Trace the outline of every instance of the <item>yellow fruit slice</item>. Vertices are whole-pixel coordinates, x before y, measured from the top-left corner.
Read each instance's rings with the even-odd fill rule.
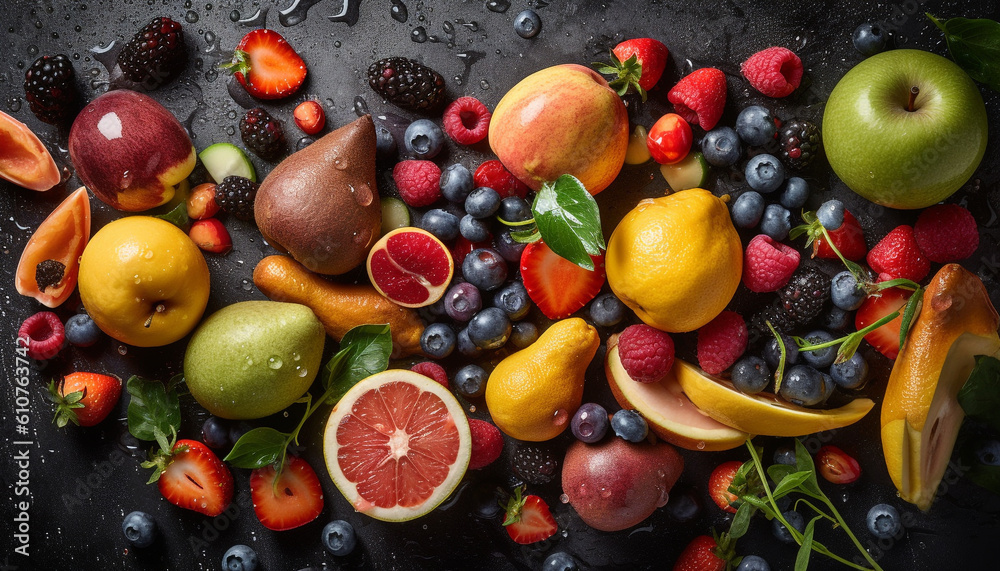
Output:
[[[752,434],[787,437],[801,436],[842,427],[855,423],[866,415],[875,406],[872,400],[865,398],[858,398],[841,408],[826,410],[810,409],[798,406],[783,400],[771,393],[748,395],[738,390],[727,380],[709,375],[695,366],[681,360],[675,360],[674,369],[679,384],[690,400],[713,419],[732,427]]]

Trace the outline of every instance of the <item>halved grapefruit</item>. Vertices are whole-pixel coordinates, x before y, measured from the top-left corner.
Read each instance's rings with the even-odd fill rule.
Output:
[[[443,296],[452,278],[454,267],[452,255],[440,240],[427,231],[411,226],[393,230],[384,235],[370,250],[367,260],[367,271],[372,284],[381,294],[401,306],[415,308],[426,306],[434,303]]]
[[[327,466],[335,485],[357,511],[384,521],[407,521],[427,514],[451,494],[465,473],[471,454],[471,435],[464,411],[453,395],[440,384],[424,376],[409,370],[387,370],[360,381],[345,394],[331,412],[324,434],[324,449]]]

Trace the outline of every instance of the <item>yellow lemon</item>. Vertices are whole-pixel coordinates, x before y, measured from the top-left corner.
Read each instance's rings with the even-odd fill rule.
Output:
[[[131,216],[111,222],[95,234],[86,247],[80,260],[79,289],[82,303],[101,330],[119,341],[141,347],[153,347],[165,345],[182,338],[197,325],[207,304],[210,287],[209,271],[203,255],[188,235],[169,222],[148,216]]]
[[[644,199],[620,221],[609,240],[606,261],[608,283],[615,294],[646,323],[661,330],[672,332],[692,331],[708,323],[726,307],[740,283],[742,272],[742,246],[724,202],[705,189],[696,188],[653,199]]]
[[[582,401],[585,370],[596,353],[601,340],[596,330],[580,318],[569,318],[554,323],[532,345],[503,359],[492,372],[488,380],[485,395],[487,406],[494,422],[502,431],[514,438],[525,441],[545,441],[558,436],[569,424],[569,420]]]

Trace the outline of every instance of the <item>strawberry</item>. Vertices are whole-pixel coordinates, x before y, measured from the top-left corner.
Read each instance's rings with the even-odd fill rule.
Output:
[[[542,240],[526,245],[522,253],[520,264],[522,280],[530,298],[547,317],[554,320],[565,318],[581,308],[598,294],[605,281],[604,256],[591,256],[596,270],[589,271],[563,258],[551,250]]]
[[[904,290],[896,287],[883,290],[868,297],[859,308],[855,316],[855,327],[859,330],[898,310],[901,315],[865,335],[865,340],[881,353],[890,359],[895,359],[900,349],[899,342],[902,319],[902,311],[908,299],[908,293]]]
[[[706,131],[711,130],[717,124],[723,113],[726,100],[726,78],[723,72],[714,68],[700,68],[682,79],[668,92],[668,100],[674,105],[676,113],[692,124],[697,124]]]
[[[167,500],[175,505],[213,517],[218,515],[230,504],[233,494],[233,478],[228,468],[206,445],[198,441],[182,439],[177,441],[171,449],[171,455],[159,476],[158,485],[160,492]]]
[[[295,456],[287,456],[283,468],[277,473],[273,465],[255,469],[251,472],[250,483],[254,511],[260,521],[266,528],[277,531],[282,531],[298,527],[314,520],[321,513],[324,504],[322,489],[313,468],[302,458]]]
[[[468,469],[481,469],[491,464],[499,458],[504,444],[502,435],[499,429],[491,423],[483,420],[472,418],[468,419],[470,431],[472,436],[472,451],[469,463]]]
[[[620,95],[625,93],[618,87],[622,85],[626,91],[631,84],[641,88],[636,90],[645,97],[644,92],[653,88],[661,77],[664,70],[669,53],[668,48],[660,41],[649,38],[634,38],[622,42],[613,48],[612,52],[617,60],[612,67],[616,67],[614,73],[618,73],[618,78],[610,83],[611,87],[619,90]],[[628,62],[634,55],[637,66],[629,66]]]
[[[74,372],[64,377],[57,386],[54,380],[48,386],[50,400],[57,405],[54,420],[58,427],[64,427],[70,422],[80,426],[94,426],[106,418],[118,402],[121,392],[121,380],[111,376],[86,372]]]
[[[726,533],[717,539],[711,536],[705,535],[697,536],[685,548],[674,564],[673,571],[722,571],[727,568],[727,563],[734,555],[732,541]]]
[[[499,160],[494,159],[486,161],[479,166],[474,173],[474,183],[476,187],[486,187],[494,189],[503,198],[514,196],[525,198],[530,189],[510,172]]]
[[[867,252],[863,230],[857,220],[849,211],[845,210],[843,223],[836,229],[828,232],[833,243],[846,259],[854,261],[862,259]],[[814,243],[813,250],[813,257],[824,259],[837,259],[836,255],[824,237],[818,237]]]
[[[235,51],[231,63],[222,66],[235,75],[236,79],[251,95],[260,99],[278,99],[286,97],[296,92],[304,81],[307,71],[303,60],[279,33],[268,29],[257,29],[249,32],[242,38]]]
[[[720,508],[729,513],[736,513],[737,509],[730,504],[738,499],[737,495],[730,492],[729,488],[737,471],[743,464],[738,461],[730,461],[721,464],[714,469],[710,475],[708,487],[711,498]]]
[[[869,251],[867,257],[868,264],[875,272],[880,274],[884,273],[896,278],[903,278],[919,282],[930,272],[930,262],[920,249],[915,238],[913,227],[906,225],[900,225],[892,230]]]
[[[519,544],[531,544],[549,538],[557,532],[558,526],[555,521],[546,502],[536,495],[529,495],[522,497],[523,486],[515,490],[514,496],[510,498],[506,507],[505,519],[503,523],[512,539]]]

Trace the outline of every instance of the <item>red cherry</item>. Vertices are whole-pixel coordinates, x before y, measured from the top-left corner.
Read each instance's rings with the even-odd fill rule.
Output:
[[[647,135],[647,147],[653,159],[660,164],[674,164],[685,158],[690,150],[693,139],[691,126],[678,114],[671,113],[663,116],[652,126]]]
[[[828,445],[820,448],[816,455],[816,462],[818,471],[823,478],[834,484],[849,484],[858,480],[861,475],[860,463],[837,446]]]

